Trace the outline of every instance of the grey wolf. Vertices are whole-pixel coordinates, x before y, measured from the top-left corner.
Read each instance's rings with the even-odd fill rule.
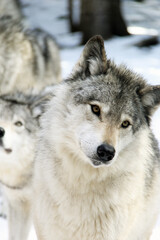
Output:
[[[0,0],[0,16],[10,16],[14,19],[21,19],[23,17],[22,14],[21,9],[21,5],[19,0]]]
[[[52,36],[45,32],[39,29],[32,30],[28,30],[20,20],[15,20],[9,17],[3,16],[0,20],[0,82],[0,94],[8,94],[17,91],[26,92],[30,93],[31,89],[35,93],[39,92],[47,85],[58,83],[61,79],[61,71],[59,50],[57,45],[55,41]]]
[[[36,137],[36,133],[39,127],[39,111],[41,107],[40,104],[35,104],[39,99],[35,96],[24,95],[19,93],[14,93],[16,94],[1,96],[0,99],[0,181],[3,193],[7,203],[8,211],[7,215],[9,228],[9,240],[26,240],[27,238],[31,222],[31,205],[30,200],[32,193],[32,173],[34,158],[34,152]]]
[[[67,80],[56,86],[53,95],[41,120],[41,129],[39,133],[36,157],[34,167],[34,188],[35,194],[33,202],[34,218],[34,223],[39,240],[149,240],[154,225],[160,210],[160,161],[158,144],[150,128],[150,123],[152,115],[160,103],[160,86],[150,86],[143,78],[122,65],[118,66],[106,57],[103,39],[99,36],[94,36],[86,45],[79,60]]]

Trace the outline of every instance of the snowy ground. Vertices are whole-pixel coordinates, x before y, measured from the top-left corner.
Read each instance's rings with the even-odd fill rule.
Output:
[[[40,27],[50,32],[61,46],[68,46],[68,48],[64,48],[61,50],[62,68],[64,78],[69,74],[73,66],[77,60],[81,52],[83,47],[77,47],[77,45],[80,41],[81,35],[80,33],[70,34],[67,22],[67,0],[47,0],[43,1],[39,0],[22,0],[24,7],[24,12],[27,17],[28,24],[33,27]],[[114,59],[117,64],[124,63],[133,70],[143,75],[148,82],[152,84],[160,84],[160,45],[148,48],[137,48],[134,44],[144,38],[144,35],[134,35],[136,36],[121,38],[117,37],[105,42],[105,45],[108,58]],[[123,0],[123,4],[122,8],[131,32],[136,33],[150,34],[152,35],[160,33],[160,0],[146,0],[144,5],[131,1]],[[160,128],[159,124],[160,118],[160,110],[158,110],[154,116],[152,123],[153,130],[160,144]],[[7,225],[6,220],[0,218],[0,240],[7,240]],[[160,240],[160,217],[152,234],[151,240]],[[34,231],[32,228],[29,239],[30,240],[34,240],[36,239]]]

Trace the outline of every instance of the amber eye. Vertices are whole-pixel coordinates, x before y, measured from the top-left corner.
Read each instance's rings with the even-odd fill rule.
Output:
[[[127,120],[123,121],[123,123],[121,125],[122,128],[127,128],[131,125],[129,121]]]
[[[15,124],[18,128],[19,127],[23,126],[23,123],[20,121],[16,121],[18,122],[15,122]]]
[[[98,116],[100,116],[100,110],[99,106],[95,105],[91,105],[92,112]]]

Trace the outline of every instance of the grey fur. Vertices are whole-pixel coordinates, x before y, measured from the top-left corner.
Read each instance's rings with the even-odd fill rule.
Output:
[[[61,79],[61,72],[59,50],[57,45],[54,40],[50,35],[43,31],[38,29],[33,31],[26,29],[20,20],[14,20],[11,18],[6,18],[4,17],[0,19],[0,76],[1,74],[0,83],[0,94],[5,94],[10,93],[15,91],[28,92],[32,91],[36,93],[41,91],[44,87],[50,84],[58,83]]]
[[[34,151],[36,139],[36,135],[39,128],[39,117],[42,112],[42,108],[45,95],[43,94],[38,96],[36,95],[26,95],[17,92],[13,94],[0,96],[0,128],[5,130],[5,135],[0,137],[0,183],[1,183],[4,195],[7,201],[8,209],[7,217],[8,221],[9,229],[9,240],[26,240],[28,235],[31,223],[31,195],[33,194],[32,189],[32,172],[34,161]]]
[[[34,172],[34,189],[36,193],[33,201],[34,217],[35,226],[39,240],[141,240],[148,240],[150,236],[160,210],[160,158],[158,144],[150,128],[150,119],[154,111],[160,105],[160,86],[151,86],[140,76],[131,71],[125,66],[117,66],[111,61],[106,59],[103,39],[99,36],[95,36],[87,43],[82,54],[71,75],[67,80],[56,86],[53,97],[48,104],[47,110],[42,117],[36,156]],[[110,161],[103,162],[98,154],[98,147],[106,143],[115,148],[115,155]],[[99,107],[98,114],[92,110],[94,105]],[[129,124],[125,129],[126,120]]]
[[[13,18],[14,19],[21,19],[22,17],[21,5],[19,0],[0,0],[0,16],[6,16],[10,17],[9,16]]]

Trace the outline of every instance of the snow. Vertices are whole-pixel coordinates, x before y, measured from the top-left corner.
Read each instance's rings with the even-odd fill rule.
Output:
[[[140,27],[144,29],[149,31],[152,29],[156,32],[160,34],[160,23],[159,19],[160,5],[160,0],[145,0],[142,5],[142,3],[134,1],[122,0],[123,2],[122,6],[122,10],[125,16],[125,18],[127,22],[127,27],[129,24],[130,29],[132,29],[134,27]]]
[[[146,0],[144,4],[132,1],[123,0],[122,9],[126,20],[129,27],[129,31],[135,34],[142,34],[122,38],[116,37],[108,41],[105,41],[105,45],[107,57],[113,59],[118,64],[124,63],[130,68],[140,74],[151,84],[160,84],[160,45],[147,48],[139,48],[135,46],[135,44],[149,35],[160,34],[160,23],[159,18],[160,4],[160,0]],[[83,47],[76,46],[81,42],[81,33],[69,33],[69,29],[67,19],[68,13],[67,4],[67,0],[47,0],[43,1],[37,0],[21,0],[23,4],[23,8],[27,24],[31,27],[39,27],[47,31],[54,36],[57,42],[63,47],[61,50],[61,60],[63,77],[66,78],[79,57],[83,48]],[[153,118],[151,127],[160,144],[160,129],[159,125],[160,113],[158,109]],[[0,217],[0,239],[7,240],[7,236],[8,232],[7,227],[7,221]],[[160,240],[160,217],[159,217],[150,240]],[[29,240],[37,240],[33,227],[30,233]]]

